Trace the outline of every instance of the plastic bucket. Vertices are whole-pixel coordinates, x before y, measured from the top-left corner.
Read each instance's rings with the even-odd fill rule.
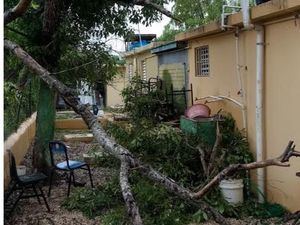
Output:
[[[221,189],[221,191],[225,199],[225,200],[234,205],[240,204],[243,203],[244,200],[243,195],[243,188],[244,186],[243,181],[242,179],[238,179],[234,180],[230,179],[231,180],[222,180],[219,185],[219,186]]]
[[[26,166],[22,165],[18,165],[20,166],[17,166],[17,172],[18,176],[26,175]]]

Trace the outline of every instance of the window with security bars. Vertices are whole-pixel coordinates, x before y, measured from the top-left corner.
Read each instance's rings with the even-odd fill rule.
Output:
[[[196,48],[195,51],[195,75],[198,76],[209,76],[209,50],[208,46],[201,46],[203,47]]]
[[[146,61],[144,60],[141,61],[142,71],[142,78],[145,82],[147,80],[146,67]]]

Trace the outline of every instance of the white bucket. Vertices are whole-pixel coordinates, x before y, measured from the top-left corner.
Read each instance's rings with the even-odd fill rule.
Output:
[[[17,172],[18,176],[26,175],[26,166],[22,165],[18,165],[20,166],[17,166]]]
[[[225,199],[225,200],[234,205],[240,204],[243,203],[244,200],[243,195],[243,187],[244,187],[242,179],[238,179],[234,180],[230,179],[231,180],[222,180],[219,185],[219,186],[221,189],[221,191]]]

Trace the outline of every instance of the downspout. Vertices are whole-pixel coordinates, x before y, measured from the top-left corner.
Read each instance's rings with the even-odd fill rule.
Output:
[[[264,109],[263,99],[264,89],[264,49],[265,51],[264,42],[264,27],[260,25],[255,25],[256,35],[256,160],[259,161],[265,160],[264,159],[263,149],[264,143],[263,115]],[[257,182],[259,193],[258,192],[259,202],[264,202],[265,190],[265,169],[260,167],[257,171]]]
[[[264,151],[263,153],[264,145],[264,139],[265,141],[264,132],[264,120],[263,116],[264,110],[263,98],[264,92],[264,74],[265,64],[264,60],[265,52],[264,41],[265,43],[264,34],[264,27],[260,25],[255,25],[256,35],[256,160],[260,161],[264,160]],[[265,198],[265,169],[260,167],[257,171],[257,175],[258,197],[259,202],[263,203]],[[253,26],[250,21],[250,17],[249,0],[242,0],[241,3],[242,8],[244,29],[248,30],[254,27]]]

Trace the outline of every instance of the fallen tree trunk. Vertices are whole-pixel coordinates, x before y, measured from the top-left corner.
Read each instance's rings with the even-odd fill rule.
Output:
[[[129,166],[126,160],[122,160],[121,162],[120,173],[120,184],[122,192],[123,198],[127,207],[127,214],[128,214],[132,224],[135,225],[143,225],[142,220],[139,213],[139,209],[135,201],[131,191],[130,185],[128,180],[129,172],[130,167]]]
[[[77,98],[73,95],[72,90],[58,80],[48,71],[40,65],[18,45],[6,39],[4,43],[5,48],[11,50],[32,72],[36,74],[52,88],[55,88],[63,97],[67,104],[71,106],[75,112],[81,115],[85,122],[92,131],[94,136],[97,141],[104,149],[108,153],[121,161],[122,165],[120,175],[123,185],[122,190],[127,188],[125,195],[133,199],[128,182],[127,176],[128,176],[127,168],[136,168],[142,175],[146,176],[153,181],[160,184],[170,192],[183,199],[188,201],[193,204],[197,204],[202,210],[204,210],[214,217],[217,222],[221,224],[226,224],[224,217],[213,208],[203,201],[199,200],[210,190],[224,178],[224,176],[239,170],[247,170],[271,166],[290,166],[287,163],[292,156],[300,156],[299,152],[295,151],[295,146],[292,141],[289,144],[283,154],[277,158],[259,162],[255,162],[247,164],[240,164],[232,165],[222,171],[216,176],[203,188],[199,191],[195,193],[177,184],[175,181],[153,169],[150,165],[145,164],[133,156],[133,155],[130,151],[116,143],[103,129],[98,122],[96,117],[91,113],[86,105],[80,103]],[[130,214],[132,221],[141,222],[137,207],[133,200],[132,204],[127,204],[128,211]]]
[[[193,193],[187,189],[179,185],[174,181],[166,176],[153,169],[150,165],[146,165],[136,158],[125,148],[116,143],[103,129],[98,122],[96,117],[91,113],[86,105],[80,103],[73,93],[73,91],[58,80],[48,71],[39,64],[26,52],[18,45],[6,39],[4,43],[5,48],[11,50],[32,72],[36,74],[52,88],[55,88],[62,96],[68,105],[72,107],[75,112],[81,115],[88,127],[92,130],[94,137],[107,153],[122,161],[126,157],[127,164],[131,168],[138,168],[139,172],[146,176],[153,181],[162,185],[170,192],[185,200],[189,201],[193,204],[198,204],[201,209],[205,210],[216,219],[217,222],[224,224],[224,217],[206,203],[202,201],[195,201],[193,198]]]

